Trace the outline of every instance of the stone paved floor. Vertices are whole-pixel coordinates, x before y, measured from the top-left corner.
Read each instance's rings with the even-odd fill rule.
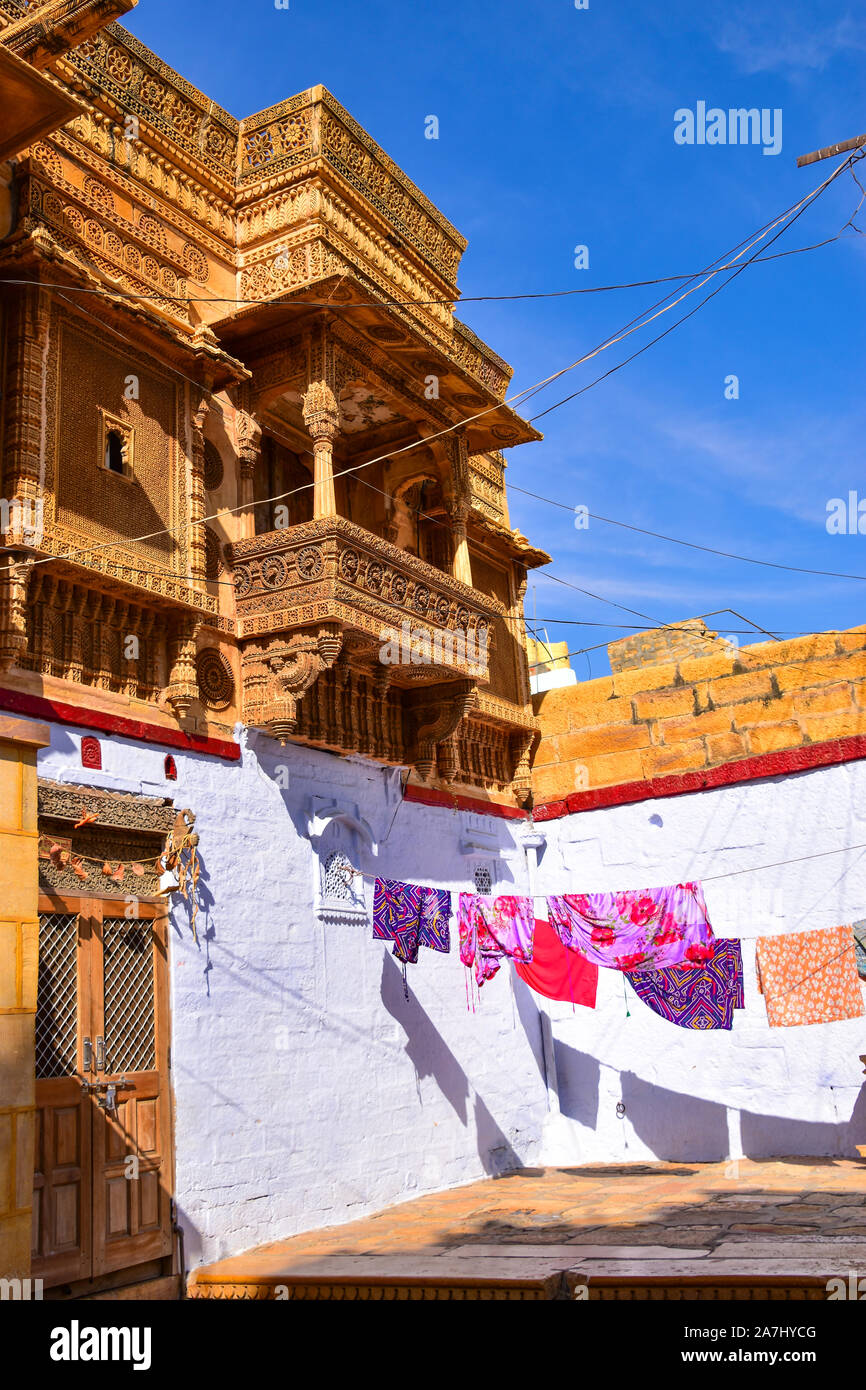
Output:
[[[358,1269],[358,1256],[380,1266],[384,1256],[406,1268],[410,1257],[426,1268],[435,1259],[523,1257],[524,1263],[569,1265],[613,1276],[633,1269],[686,1275],[708,1269],[774,1274],[831,1272],[858,1267],[866,1274],[866,1163],[850,1160],[788,1158],[776,1161],[709,1164],[660,1163],[528,1170],[407,1202],[350,1224],[309,1233],[206,1267],[199,1275],[229,1281],[251,1275],[272,1278],[292,1270]]]

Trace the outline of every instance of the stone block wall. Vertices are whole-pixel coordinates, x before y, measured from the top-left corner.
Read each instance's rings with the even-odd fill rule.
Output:
[[[38,903],[36,763],[37,749],[49,743],[48,727],[0,715],[0,1279],[27,1279],[30,1271],[35,1099],[35,1049],[34,1036],[38,967]]]
[[[866,626],[838,634],[826,633],[732,649],[615,671],[613,675],[537,695],[533,705],[542,722],[542,740],[535,754],[533,785],[536,806],[594,789],[704,771],[738,761],[866,734]]]

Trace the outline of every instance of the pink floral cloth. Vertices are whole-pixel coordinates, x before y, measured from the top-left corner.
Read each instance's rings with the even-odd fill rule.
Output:
[[[714,939],[700,883],[690,882],[673,886],[613,893],[554,896],[548,899],[550,922],[565,945],[599,965],[627,972],[651,971],[678,965],[701,965],[712,957]]]
[[[523,962],[531,961],[535,914],[532,898],[505,896],[493,898],[467,893],[460,893],[458,919],[461,960],[466,967],[474,967],[476,980],[479,988],[496,974],[505,956]]]

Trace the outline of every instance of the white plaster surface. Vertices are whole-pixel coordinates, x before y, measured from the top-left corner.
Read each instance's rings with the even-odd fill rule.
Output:
[[[245,734],[241,764],[176,752],[178,782],[163,781],[163,749],[102,736],[104,772],[80,767],[80,732],[52,725],[52,745],[38,756],[42,776],[166,796],[196,812],[204,874],[197,946],[183,904],[174,909],[171,947],[172,1075],[176,1109],[176,1194],[190,1268],[307,1230],[347,1222],[396,1202],[523,1166],[673,1159],[681,1162],[730,1158],[734,1191],[738,1156],[854,1155],[853,1142],[866,1142],[866,1098],[858,1055],[866,1050],[866,1019],[798,1029],[771,1029],[754,981],[754,942],[745,942],[746,1004],[731,1033],[688,1033],[655,1016],[617,975],[602,970],[596,1011],[550,1003],[557,1085],[547,1089],[538,998],[505,968],[482,991],[478,1011],[469,1011],[454,918],[450,956],[423,949],[405,1001],[400,969],[366,924],[320,920],[318,859],[339,848],[364,873],[471,891],[476,864],[493,865],[496,892],[527,892],[524,824],[400,802],[395,777],[379,767]],[[536,874],[537,893],[629,888],[700,878],[866,843],[866,761],[661,801],[589,812],[538,827],[548,839]],[[838,924],[866,915],[866,847],[705,883],[711,919],[718,934],[746,936]],[[345,822],[333,821],[315,846],[308,838],[313,797],[338,802],[368,823],[379,852]]]

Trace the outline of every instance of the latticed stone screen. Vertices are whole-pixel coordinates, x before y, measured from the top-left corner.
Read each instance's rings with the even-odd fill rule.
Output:
[[[36,1079],[59,1078],[76,1073],[78,1030],[78,916],[73,914],[43,914],[39,920],[39,968],[35,1033]]]
[[[78,529],[86,518],[89,535],[100,540],[127,539],[173,525],[172,491],[175,479],[176,389],[170,381],[144,368],[140,356],[126,357],[77,329],[66,324],[61,339],[57,429],[57,477],[58,521]],[[128,421],[135,434],[133,478],[115,476],[100,466],[101,408]],[[138,543],[135,548],[164,564],[169,564],[175,543],[168,534]],[[126,399],[126,382],[131,374],[137,378],[138,399]]]
[[[476,891],[483,896],[489,896],[492,892],[492,877],[490,868],[484,864],[475,868],[474,875],[474,879]]]
[[[103,924],[104,984],[105,1072],[112,1075],[156,1069],[155,1018],[154,932],[151,923],[107,918]]]

